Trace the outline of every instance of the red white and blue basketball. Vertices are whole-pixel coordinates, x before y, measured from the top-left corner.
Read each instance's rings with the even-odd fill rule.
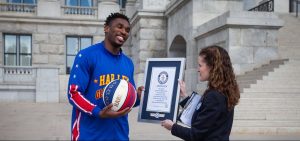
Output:
[[[133,85],[129,82],[125,80],[115,80],[111,82],[105,87],[103,94],[103,99],[104,103],[106,106],[112,103],[113,103],[112,111],[120,111],[128,107],[131,108],[133,107],[136,101],[137,96],[136,91]]]

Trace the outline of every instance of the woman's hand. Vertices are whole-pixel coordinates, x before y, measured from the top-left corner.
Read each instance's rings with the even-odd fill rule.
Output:
[[[174,124],[171,120],[167,119],[168,120],[161,121],[161,126],[162,126],[167,129],[170,130],[172,129],[172,127]]]
[[[180,97],[184,98],[187,97],[186,88],[185,82],[181,80],[178,80],[178,81],[180,88]]]

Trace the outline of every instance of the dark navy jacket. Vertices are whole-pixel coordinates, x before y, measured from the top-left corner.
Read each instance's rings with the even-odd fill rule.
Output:
[[[202,104],[200,108],[194,112],[192,119],[192,123],[191,128],[184,127],[177,124],[174,124],[171,130],[171,132],[173,135],[185,140],[198,141],[220,141],[229,140],[229,137],[233,123],[234,109],[229,111],[228,112],[227,105],[227,99],[224,95],[219,92],[215,90],[209,90],[203,95],[202,99]]]

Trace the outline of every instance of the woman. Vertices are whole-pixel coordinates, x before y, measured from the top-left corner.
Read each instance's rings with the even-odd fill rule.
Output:
[[[185,140],[206,141],[214,141],[229,140],[229,136],[231,131],[233,120],[234,112],[234,108],[237,104],[240,98],[240,94],[233,70],[229,55],[226,50],[218,46],[211,46],[205,48],[200,51],[198,59],[198,70],[200,78],[200,81],[208,81],[208,86],[201,99],[202,104],[199,109],[196,109],[193,115],[191,123],[191,128],[187,128],[174,123],[170,120],[165,120],[161,122],[162,126],[171,131],[173,135]],[[184,89],[184,83],[180,82],[181,91],[181,95],[186,95]]]

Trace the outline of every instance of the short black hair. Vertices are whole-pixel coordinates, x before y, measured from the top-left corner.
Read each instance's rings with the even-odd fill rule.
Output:
[[[129,23],[130,23],[129,20],[129,18],[125,15],[121,13],[117,13],[119,12],[115,13],[112,13],[106,18],[104,26],[105,24],[107,26],[111,24],[111,20],[112,21],[117,18],[121,18],[124,19]]]

